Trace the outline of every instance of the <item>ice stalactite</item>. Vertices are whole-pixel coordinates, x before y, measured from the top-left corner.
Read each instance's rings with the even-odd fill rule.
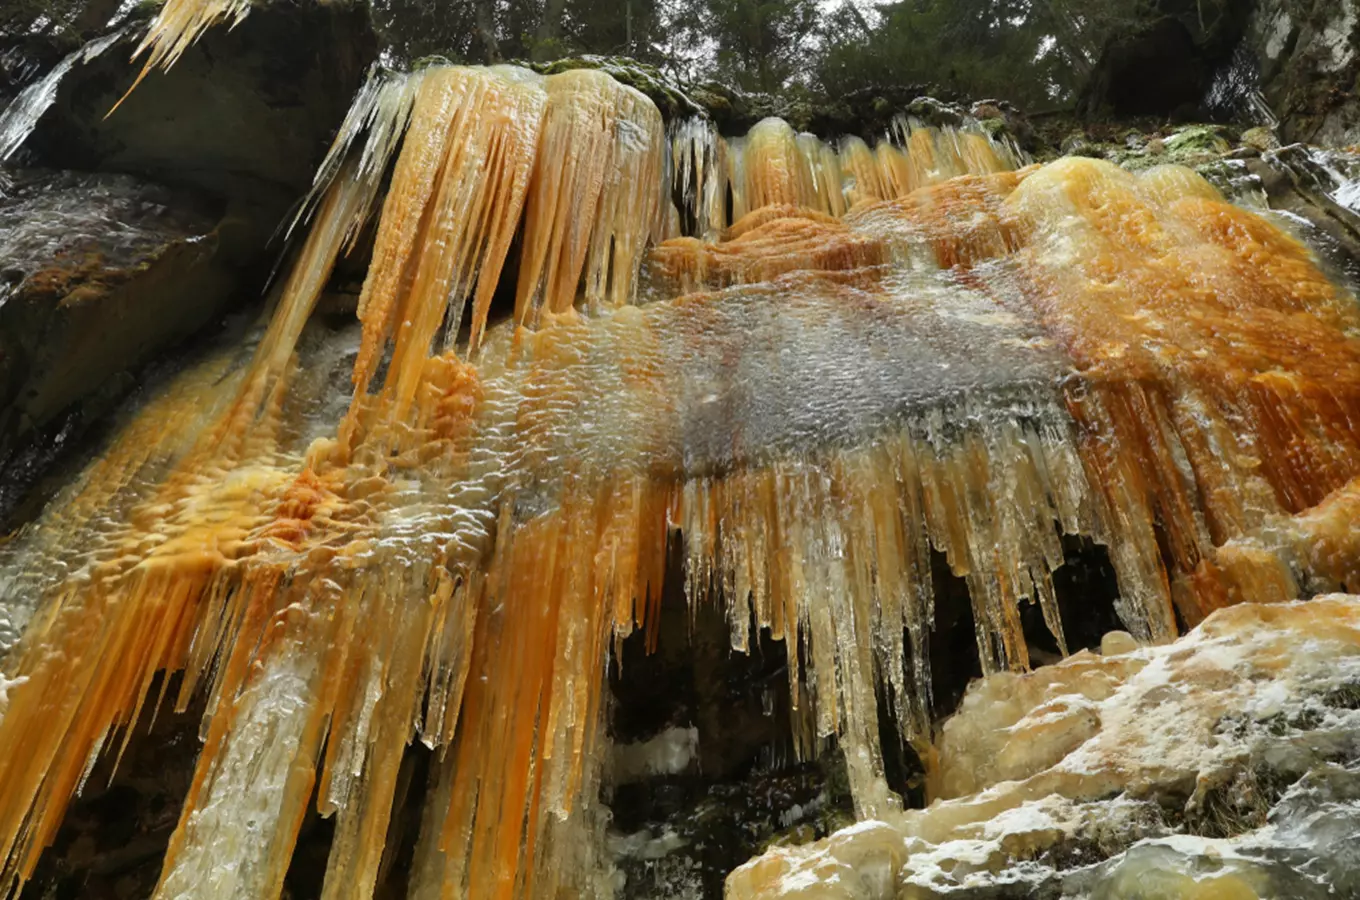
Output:
[[[688,233],[701,236],[719,234],[726,226],[726,187],[727,145],[713,124],[704,118],[692,117],[673,122],[667,127],[670,144],[668,158],[672,164],[672,185],[669,193],[678,197],[685,208],[693,211]]]
[[[654,646],[663,582],[682,581],[689,606],[721,604],[735,651],[750,652],[762,631],[786,644],[798,751],[809,755],[837,740],[860,816],[887,815],[900,803],[883,779],[881,710],[919,747],[929,742],[936,712],[930,664],[942,572],[964,581],[981,667],[987,674],[1030,666],[1029,606],[1061,653],[1072,649],[1054,583],[1069,535],[1107,546],[1119,584],[1118,615],[1139,640],[1163,642],[1221,605],[1354,578],[1348,521],[1359,471],[1360,349],[1353,300],[1321,275],[1304,249],[1257,215],[1229,206],[1193,172],[1165,168],[1137,177],[1086,159],[1034,168],[975,128],[936,128],[906,121],[876,148],[854,139],[834,147],[770,119],[729,140],[698,121],[666,127],[651,101],[600,72],[433,66],[411,75],[379,74],[360,92],[307,201],[311,221],[255,346],[203,362],[148,405],[97,463],[4,553],[0,601],[32,612],[23,643],[3,661],[7,701],[0,724],[0,855],[7,889],[26,880],[95,758],[121,749],[142,714],[206,696],[198,766],[165,862],[157,896],[278,897],[308,802],[336,820],[324,896],[371,897],[379,880],[407,745],[418,738],[433,752],[408,894],[421,898],[600,894],[605,673],[610,653],[637,630]],[[357,251],[386,183],[355,329],[309,322],[339,256]],[[160,672],[185,673],[174,698],[149,694]]]
[[[475,284],[472,342],[475,349],[484,328],[486,313],[528,192],[540,130],[549,97],[540,77],[521,70],[448,67],[427,71],[418,89],[402,153],[397,162],[379,226],[373,261],[360,298],[358,316],[364,327],[364,341],[354,368],[355,403],[345,429],[351,431],[366,404],[378,403],[378,418],[403,419],[414,401],[422,368],[438,335],[442,349],[457,335],[464,305]],[[391,339],[393,343],[387,378],[376,401],[368,400],[369,387]],[[586,218],[594,213],[593,204],[583,210],[566,210]]]
[[[1207,183],[1182,168],[1156,168],[1136,178],[1108,164],[1068,159],[1045,169],[1023,182],[1006,203],[1031,232],[1018,256],[1035,277],[1029,301],[1045,330],[1070,354],[1085,377],[1080,395],[1071,395],[1070,407],[1089,435],[1088,464],[1117,507],[1144,519],[1142,539],[1150,552],[1157,522],[1174,563],[1172,589],[1182,616],[1192,624],[1220,605],[1246,597],[1288,599],[1297,589],[1286,566],[1268,556],[1217,557],[1215,548],[1261,529],[1268,517],[1303,512],[1352,480],[1360,463],[1360,436],[1354,415],[1360,400],[1360,316],[1353,298],[1326,279],[1302,246],[1254,214],[1225,203]]]
[[[614,305],[632,302],[637,270],[649,240],[663,235],[665,225],[660,190],[665,135],[660,114],[643,94],[593,70],[569,71],[549,78],[547,89],[552,99],[543,129],[544,152],[539,155],[534,174],[534,188],[526,207],[524,239],[528,251],[521,262],[514,318],[521,324],[536,325],[544,313],[559,315],[572,312],[582,280],[587,307],[595,312],[602,301]]]
[[[788,124],[774,117],[757,123],[744,137],[722,138],[712,123],[697,117],[671,124],[672,191],[691,213],[686,236],[713,238],[746,219],[749,213],[762,212],[762,222],[772,217],[768,210],[804,210],[804,214],[838,218],[862,202],[898,199],[918,189],[966,174],[991,174],[1015,169],[1025,161],[1024,155],[1010,145],[988,137],[976,124],[944,129],[901,116],[893,122],[893,139],[880,141],[873,150],[858,136],[844,139],[837,148],[809,134],[796,134]]]
[[[211,27],[225,21],[230,28],[239,25],[252,9],[251,0],[166,0],[159,10],[132,56],[133,61],[145,54],[146,59],[142,69],[125,95],[114,105],[115,110],[153,69],[168,69]]]

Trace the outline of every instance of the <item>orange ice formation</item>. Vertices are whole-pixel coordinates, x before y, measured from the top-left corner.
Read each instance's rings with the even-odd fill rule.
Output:
[[[1360,314],[1301,244],[1262,215],[1230,204],[1194,172],[1169,166],[1136,176],[1089,158],[1033,167],[979,131],[904,123],[874,148],[855,138],[832,146],[771,119],[732,139],[700,120],[667,124],[647,98],[600,73],[438,66],[376,79],[362,90],[308,200],[308,229],[256,342],[206,359],[148,400],[93,464],[1,553],[0,611],[26,628],[0,664],[0,893],[22,886],[96,759],[122,752],[135,723],[206,697],[197,769],[164,863],[157,897],[276,898],[308,803],[337,820],[324,896],[372,897],[393,815],[404,747],[418,739],[435,751],[409,883],[410,897],[539,898],[607,893],[600,849],[605,670],[619,641],[639,629],[654,643],[663,580],[678,578],[688,604],[721,604],[737,652],[762,631],[786,643],[799,751],[814,754],[830,735],[845,755],[858,814],[881,816],[899,802],[883,783],[879,715],[886,707],[909,741],[930,740],[933,718],[928,644],[936,609],[932,554],[966,583],[983,671],[1025,670],[1031,661],[1019,613],[1034,604],[1062,652],[1069,650],[1052,582],[1068,534],[1106,546],[1120,586],[1116,612],[1139,642],[1163,642],[1239,600],[1285,600],[1356,585],[1355,511],[1360,501]],[[363,249],[373,244],[354,329],[311,316],[338,256]]]

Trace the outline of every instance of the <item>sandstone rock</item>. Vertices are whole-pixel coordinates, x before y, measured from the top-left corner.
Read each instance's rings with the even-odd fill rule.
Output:
[[[1103,636],[1100,649],[1101,655],[1106,657],[1135,652],[1139,646],[1134,638],[1125,631],[1112,631]]]

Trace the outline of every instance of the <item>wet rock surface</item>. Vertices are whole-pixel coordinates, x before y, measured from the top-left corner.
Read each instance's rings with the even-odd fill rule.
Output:
[[[1243,45],[1246,52],[1244,63],[1257,71],[1264,98],[1281,121],[1282,137],[1286,143],[1301,141],[1324,146],[1343,147],[1360,141],[1360,102],[1354,89],[1360,72],[1360,8],[1354,0],[1259,0],[1251,17]]]
[[[64,41],[60,42],[42,37],[23,34],[0,34],[0,107],[8,103],[25,87],[42,74],[56,66],[65,53],[75,48]]]
[[[167,72],[153,71],[111,112],[132,86],[141,67],[128,61],[140,35],[131,33],[98,59],[74,69],[61,83],[55,103],[36,128],[26,147],[31,160],[44,166],[129,173],[236,199],[247,198],[268,204],[267,213],[290,206],[311,184],[312,176],[377,50],[365,10],[355,5],[271,4],[252,13],[237,28],[212,28]]]
[[[1258,181],[1270,207],[1293,217],[1309,229],[1312,245],[1326,264],[1353,284],[1360,284],[1360,212],[1355,208],[1360,200],[1355,191],[1355,178],[1360,175],[1360,162],[1354,155],[1321,151],[1298,144],[1265,152],[1261,157],[1245,159],[1242,163],[1243,170]]]
[[[376,52],[376,41],[364,5],[270,4],[233,29],[213,28],[168,72],[152,71],[113,113],[141,68],[128,62],[150,9],[135,8],[119,32],[82,29],[73,22],[50,34],[0,26],[0,109],[60,67],[66,69],[43,102],[31,131],[16,130],[12,165],[0,174],[0,480],[0,521],[16,525],[19,505],[35,506],[42,493],[24,498],[63,451],[89,432],[145,376],[140,368],[168,352],[180,351],[225,309],[255,304],[281,250],[275,231],[311,184],[312,176]],[[85,37],[102,52],[72,58]]]
[[[129,176],[0,168],[0,404],[0,511],[8,512],[47,456],[120,399],[135,384],[137,369],[164,347],[184,341],[219,312],[237,285],[236,273],[219,257],[221,203],[196,193],[172,189]]]

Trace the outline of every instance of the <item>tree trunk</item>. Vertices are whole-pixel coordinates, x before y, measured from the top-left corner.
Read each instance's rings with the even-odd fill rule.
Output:
[[[558,46],[565,9],[566,0],[547,0],[535,37],[535,41],[532,50],[532,59],[537,62],[549,61],[558,54]]]
[[[484,58],[487,64],[493,64],[501,61],[502,57],[495,31],[494,14],[494,0],[474,0],[475,25],[478,39],[482,45]]]
[[[1090,76],[1094,63],[1095,48],[1087,35],[1083,34],[1081,27],[1065,7],[1050,0],[1045,0],[1044,5],[1048,12],[1050,22],[1060,33],[1054,36],[1064,51],[1065,56],[1076,70],[1079,77],[1084,80]]]

